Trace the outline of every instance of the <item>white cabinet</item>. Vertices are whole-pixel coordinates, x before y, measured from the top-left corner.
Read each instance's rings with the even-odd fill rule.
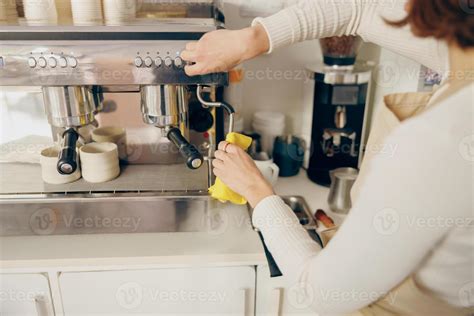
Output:
[[[231,267],[215,268],[195,268],[119,271],[64,273],[60,275],[59,281],[62,295],[65,316],[98,314],[103,315],[149,314],[158,315],[242,315],[246,316],[254,315],[255,279],[255,267]]]
[[[41,274],[0,274],[0,315],[5,316],[54,316],[53,310],[49,283],[47,277]]]
[[[302,293],[305,289],[290,283],[283,277],[270,278],[269,268],[266,266],[259,266],[257,269],[257,283],[256,306],[256,315],[261,316],[304,316],[309,315],[313,316],[317,314],[309,308],[312,302],[311,299],[312,295],[306,295],[309,293]]]

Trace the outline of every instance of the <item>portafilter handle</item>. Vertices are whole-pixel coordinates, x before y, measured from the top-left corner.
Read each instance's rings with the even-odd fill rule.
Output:
[[[198,151],[196,147],[189,143],[178,128],[172,128],[167,131],[167,137],[179,150],[181,154],[186,160],[186,165],[191,169],[196,169],[200,168],[203,163],[203,158],[202,154]]]
[[[57,169],[60,174],[67,175],[72,174],[76,171],[78,166],[77,159],[76,148],[76,144],[79,138],[79,134],[77,133],[75,129],[71,128],[65,131],[62,136],[63,140],[63,145],[59,154],[58,158]]]

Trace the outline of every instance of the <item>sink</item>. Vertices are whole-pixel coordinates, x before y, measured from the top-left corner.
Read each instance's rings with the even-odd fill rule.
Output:
[[[210,207],[213,202],[207,195],[199,196],[162,196],[154,194],[129,195],[125,194],[102,194],[47,196],[40,197],[36,196],[17,198],[0,199],[0,236],[66,235],[96,234],[158,233],[173,232],[208,232],[213,225],[212,221],[215,217],[210,215]]]

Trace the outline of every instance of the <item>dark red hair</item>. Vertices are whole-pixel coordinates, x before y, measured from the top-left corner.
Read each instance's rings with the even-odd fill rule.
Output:
[[[406,25],[410,25],[415,35],[422,37],[433,37],[445,40],[451,43],[455,43],[464,48],[474,47],[474,0],[410,0],[407,6],[408,16],[404,19],[396,22],[390,21],[390,25],[401,27]]]

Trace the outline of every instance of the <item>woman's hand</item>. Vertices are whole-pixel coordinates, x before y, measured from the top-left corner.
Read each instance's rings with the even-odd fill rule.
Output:
[[[265,53],[269,50],[269,40],[265,29],[259,24],[252,27],[234,31],[230,30],[218,30],[206,34],[197,42],[188,43],[185,50],[180,54],[183,60],[194,63],[185,67],[186,74],[190,76],[201,75],[212,73],[229,71],[244,61]]]
[[[256,205],[266,197],[274,195],[272,187],[265,179],[250,156],[238,146],[222,141],[219,145],[219,149],[215,154],[216,159],[213,161],[214,173],[219,178],[231,189],[235,192],[243,196],[249,202],[252,207],[256,207]]]

